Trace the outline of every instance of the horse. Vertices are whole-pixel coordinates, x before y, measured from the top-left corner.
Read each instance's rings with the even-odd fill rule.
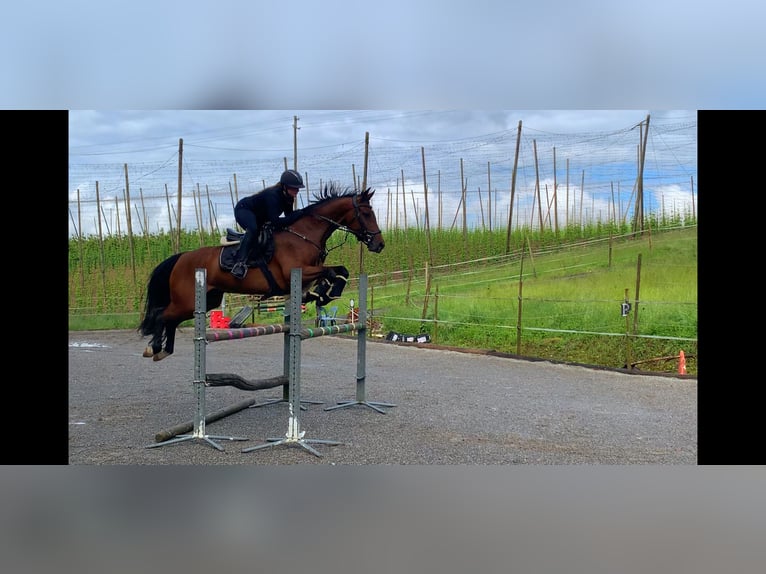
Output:
[[[340,187],[334,183],[327,183],[323,190],[313,194],[314,201],[301,210],[302,215],[284,229],[271,229],[270,225],[263,226],[269,231],[265,247],[262,229],[258,242],[264,253],[248,261],[248,272],[244,279],[237,279],[229,272],[234,261],[237,245],[204,246],[194,250],[174,254],[157,265],[150,275],[147,286],[144,317],[137,330],[144,336],[152,337],[142,356],[158,361],[174,353],[175,332],[179,324],[194,317],[195,307],[195,269],[206,268],[206,311],[219,307],[225,293],[234,293],[265,296],[289,294],[291,270],[299,267],[302,271],[302,303],[316,302],[317,306],[324,306],[332,300],[340,298],[349,276],[349,270],[344,265],[324,266],[328,252],[326,242],[335,231],[340,230],[354,236],[372,252],[381,253],[385,244],[370,202],[375,192],[371,188],[361,191]],[[229,237],[244,235],[229,228]]]

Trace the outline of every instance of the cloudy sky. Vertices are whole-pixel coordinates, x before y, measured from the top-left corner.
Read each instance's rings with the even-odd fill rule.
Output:
[[[0,27],[0,67],[4,80],[0,108],[98,110],[101,114],[72,116],[70,164],[168,162],[182,137],[189,166],[218,157],[254,162],[260,150],[268,156],[247,177],[252,181],[276,178],[273,157],[291,156],[293,114],[299,116],[300,169],[317,178],[336,177],[326,162],[326,154],[340,155],[346,170],[362,164],[361,144],[367,131],[378,163],[369,166],[377,186],[395,184],[396,147],[425,146],[429,166],[447,175],[465,152],[459,141],[466,138],[487,150],[486,138],[524,121],[524,137],[535,138],[547,155],[555,145],[564,161],[564,143],[542,133],[580,135],[625,130],[652,114],[652,129],[663,126],[663,113],[688,118],[694,109],[760,109],[766,99],[766,74],[760,73],[766,40],[761,28],[766,12],[763,2],[732,0],[724,6],[706,2],[646,0],[639,5],[591,0],[573,3],[546,0],[523,4],[481,0],[465,5],[428,0],[419,2],[354,3],[342,0],[297,0],[288,4],[234,0],[148,3],[144,0],[76,1],[20,3],[7,6]],[[277,110],[261,116],[157,114],[147,110]],[[649,131],[656,150],[673,149],[669,132]],[[507,142],[503,139],[491,161],[499,183]],[[211,180],[213,168],[197,164],[197,183],[228,186]],[[73,186],[93,185],[94,172],[70,179],[69,200],[73,201]],[[436,144],[453,148],[448,167],[438,164]],[[478,191],[480,167],[471,165],[467,184]],[[420,110],[489,110],[481,113],[424,113]],[[683,186],[697,169],[692,166],[672,184]],[[406,166],[405,179],[415,178],[417,160]],[[355,117],[342,110],[359,110]],[[326,117],[320,110],[337,111]]]
[[[179,155],[182,159],[184,227],[197,228],[193,192],[204,193],[204,217],[215,221],[219,227],[233,226],[233,198],[253,193],[277,181],[283,168],[297,166],[309,186],[298,207],[305,206],[323,182],[334,181],[350,187],[363,185],[367,150],[367,185],[378,191],[374,204],[381,226],[423,225],[427,197],[423,187],[430,194],[429,225],[450,227],[460,211],[463,179],[466,190],[467,225],[496,228],[508,220],[512,171],[521,121],[515,204],[516,224],[539,224],[541,202],[544,215],[561,207],[560,225],[581,216],[585,221],[608,220],[613,213],[628,214],[638,172],[637,153],[647,118],[650,124],[644,172],[646,211],[691,214],[696,195],[696,110],[579,110],[536,111],[492,110],[279,110],[261,111],[223,110],[88,111],[72,110],[70,115],[70,236],[81,226],[85,234],[97,233],[95,213],[96,181],[100,200],[109,202],[103,214],[111,231],[118,223],[112,198],[123,199],[126,185],[136,212],[142,214],[150,232],[167,230],[175,212]]]

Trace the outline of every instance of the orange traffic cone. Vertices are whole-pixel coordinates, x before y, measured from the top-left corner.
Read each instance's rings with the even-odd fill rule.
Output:
[[[682,374],[683,375],[687,374],[686,369],[686,365],[685,354],[683,350],[681,350],[679,356],[679,361],[678,374]]]

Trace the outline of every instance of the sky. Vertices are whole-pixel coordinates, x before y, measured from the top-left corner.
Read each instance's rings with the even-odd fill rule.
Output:
[[[515,225],[539,226],[541,203],[550,223],[606,221],[615,214],[630,217],[638,173],[637,153],[647,118],[649,123],[644,170],[645,212],[691,215],[696,204],[696,110],[220,110],[138,110],[128,111],[70,110],[69,175],[70,237],[81,227],[85,235],[97,234],[96,181],[107,233],[114,232],[119,224],[115,205],[129,194],[133,212],[151,233],[169,229],[176,216],[179,154],[182,159],[182,218],[185,229],[198,229],[193,193],[204,194],[203,226],[213,222],[221,229],[234,226],[233,201],[275,183],[286,166],[299,169],[307,185],[297,207],[304,207],[323,183],[333,181],[349,187],[363,186],[367,161],[366,184],[377,191],[373,202],[381,227],[424,226],[426,209],[430,228],[463,225],[461,176],[465,186],[466,226],[498,229],[509,220],[510,193],[517,141],[520,149],[514,195]]]
[[[188,161],[208,161],[229,145],[228,159],[242,153],[253,159],[256,148],[284,154],[292,113],[300,116],[301,167],[312,169],[308,176],[330,177],[318,159],[323,143],[314,139],[320,131],[332,151],[345,142],[355,147],[369,130],[373,151],[382,149],[384,138],[426,147],[432,142],[457,142],[445,129],[455,126],[461,137],[481,138],[523,120],[525,138],[537,130],[571,134],[573,111],[615,111],[613,123],[599,122],[581,113],[579,134],[625,129],[651,113],[659,128],[662,112],[708,109],[760,109],[766,99],[766,75],[763,71],[765,4],[751,0],[732,0],[726,3],[646,0],[639,5],[607,1],[508,3],[480,0],[468,4],[394,0],[384,3],[355,3],[344,0],[298,0],[288,3],[224,0],[218,2],[118,0],[96,3],[74,0],[65,3],[43,0],[33,3],[9,3],[0,22],[0,109],[58,109],[101,112],[105,140],[86,139],[87,119],[72,116],[72,162],[137,163],[171,161],[169,139],[185,138]],[[217,120],[203,114],[180,122],[154,111],[269,110],[276,114],[262,120]],[[370,113],[343,122],[320,120],[317,113],[322,110],[397,111],[412,113],[410,117],[375,120]],[[395,161],[391,155],[387,164],[369,165],[378,185],[391,185]],[[447,168],[439,164],[436,149],[427,149],[429,165],[448,176],[461,154]],[[482,110],[489,113],[445,114],[443,123],[418,111]],[[274,167],[261,165],[247,176],[253,180],[274,178]],[[70,179],[69,203],[80,184],[94,185],[92,172],[88,180]],[[119,121],[107,112],[135,112],[132,123]],[[478,191],[480,167],[473,167],[467,184]],[[505,177],[501,160],[491,156],[498,183]],[[399,123],[418,132],[415,137],[394,128]],[[498,120],[496,110],[522,110]],[[538,136],[542,146],[565,145]],[[413,161],[404,176],[411,179],[417,170]],[[657,132],[655,151],[663,148],[662,133]],[[229,185],[215,182],[197,179],[198,184]],[[96,157],[96,141],[106,153]],[[147,152],[156,146],[157,159]]]
[[[0,30],[1,109],[59,109],[102,112],[103,140],[86,139],[87,117],[72,117],[71,162],[131,163],[171,161],[171,150],[183,136],[189,161],[209,161],[227,147],[229,160],[240,154],[254,159],[256,149],[289,156],[291,115],[300,116],[301,168],[310,169],[309,177],[335,177],[319,159],[323,145],[336,152],[343,141],[356,150],[369,130],[372,150],[380,153],[385,138],[427,148],[429,165],[447,176],[461,156],[449,158],[450,167],[441,166],[431,142],[457,142],[446,130],[454,126],[461,137],[479,138],[523,121],[527,138],[535,129],[552,133],[604,133],[638,123],[650,112],[655,120],[651,129],[662,124],[661,114],[708,109],[759,109],[766,100],[766,74],[760,73],[766,40],[761,28],[766,9],[762,2],[735,0],[725,3],[647,0],[639,5],[606,1],[507,3],[479,0],[466,5],[431,1],[360,4],[341,0],[291,2],[288,6],[272,2],[162,2],[114,0],[97,4],[76,0],[69,2],[16,3],[5,8]],[[268,110],[275,114],[263,119],[212,119],[204,114],[178,121],[155,111]],[[395,156],[369,167],[377,185],[392,186]],[[319,111],[360,111],[361,116],[343,121],[320,119]],[[273,161],[246,175],[252,180],[275,179]],[[484,113],[444,114],[445,122],[418,113],[422,111],[480,110]],[[371,111],[395,110],[413,115],[376,120]],[[615,111],[611,123],[574,111]],[[69,203],[78,185],[94,185],[92,172],[86,180],[70,179]],[[472,165],[467,184],[478,192],[480,167]],[[681,191],[696,170],[692,167],[672,183]],[[504,177],[502,160],[491,156],[498,184]],[[363,158],[346,150],[345,165],[362,165]],[[214,174],[206,169],[197,175],[197,183],[229,186],[200,176]],[[133,122],[118,121],[109,111],[133,113]],[[538,133],[540,145],[549,147],[565,145]],[[405,179],[414,178],[417,161],[406,164]],[[665,134],[656,131],[655,150],[663,149]],[[414,129],[416,137],[395,128],[398,123]],[[498,119],[496,110],[523,110]],[[104,145],[102,156],[92,145]],[[592,203],[594,213],[605,209]],[[156,159],[147,153],[156,146]]]

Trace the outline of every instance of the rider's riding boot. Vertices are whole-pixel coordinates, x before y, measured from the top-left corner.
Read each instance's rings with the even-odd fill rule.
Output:
[[[240,243],[236,258],[236,262],[232,268],[231,273],[238,279],[244,279],[247,273],[248,269],[247,263],[250,253],[251,246],[253,242],[253,234],[248,230],[240,241]]]

